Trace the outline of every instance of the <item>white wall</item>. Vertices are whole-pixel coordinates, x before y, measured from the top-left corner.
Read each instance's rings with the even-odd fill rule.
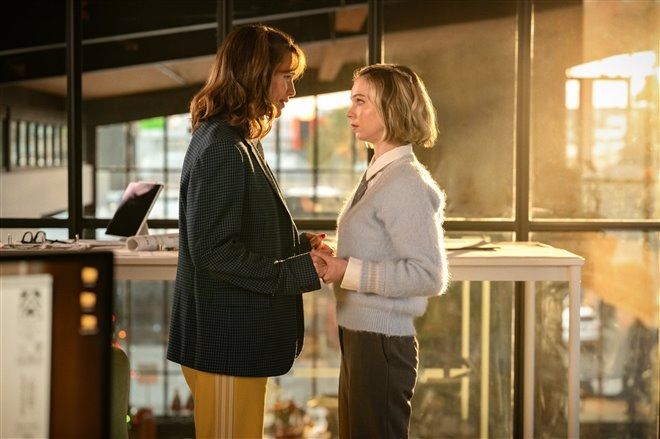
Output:
[[[15,170],[11,172],[0,172],[0,217],[9,218],[38,218],[58,211],[67,210],[68,206],[68,190],[67,167],[56,167],[52,168]],[[88,205],[92,203],[93,196],[91,184],[83,184],[83,204]],[[83,164],[83,182],[92,182],[92,166],[88,164]]]

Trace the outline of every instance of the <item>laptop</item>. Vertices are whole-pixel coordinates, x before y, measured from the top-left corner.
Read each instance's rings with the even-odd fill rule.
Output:
[[[123,246],[127,238],[131,236],[148,234],[147,222],[147,218],[157,199],[164,186],[162,183],[138,181],[129,183],[122,196],[119,205],[106,229],[105,235],[117,237],[117,239],[106,240],[92,239],[80,239],[76,242],[92,246]]]

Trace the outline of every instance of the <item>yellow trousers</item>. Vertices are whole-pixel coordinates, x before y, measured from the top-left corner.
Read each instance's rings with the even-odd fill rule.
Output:
[[[237,377],[204,372],[182,366],[183,375],[191,391],[194,401],[194,420],[197,439],[217,439],[234,438],[259,439],[263,437],[264,408],[267,381],[267,377]]]

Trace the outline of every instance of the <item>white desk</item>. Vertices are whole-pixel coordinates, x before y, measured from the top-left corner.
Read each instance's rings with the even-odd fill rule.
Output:
[[[568,438],[579,438],[579,357],[580,351],[579,324],[581,268],[584,263],[583,258],[564,250],[537,243],[498,243],[496,250],[459,250],[447,251],[452,281],[525,281],[525,304],[523,376],[524,389],[523,402],[523,435],[525,439],[533,438],[534,416],[535,301],[535,281],[567,281],[569,285],[569,312],[568,393]],[[137,253],[124,250],[115,250],[115,278],[122,280],[175,280],[177,252],[147,252]],[[481,437],[487,436],[488,410],[482,410]],[[488,361],[482,361],[482,384],[488,381]],[[482,385],[482,406],[487,403],[487,385]],[[487,330],[482,330],[482,344],[487,348],[488,338]]]
[[[583,258],[564,250],[537,243],[498,243],[499,248],[493,251],[468,251],[460,250],[447,252],[452,280],[483,281],[524,281],[525,285],[523,381],[524,385],[523,406],[523,438],[533,438],[534,416],[535,305],[535,281],[567,281],[569,285],[569,310],[568,395],[567,413],[568,425],[568,438],[579,438],[579,392],[580,388],[579,375],[579,359],[580,351],[579,318],[581,295],[581,268],[584,263]],[[482,331],[482,341],[485,335],[486,331]]]

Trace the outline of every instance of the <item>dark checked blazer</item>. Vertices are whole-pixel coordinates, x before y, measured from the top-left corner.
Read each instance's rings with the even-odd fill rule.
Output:
[[[299,235],[276,182],[268,166],[254,146],[240,136],[237,131],[218,119],[204,121],[194,133],[183,163],[180,187],[179,222],[180,244],[167,356],[169,360],[200,371],[236,376],[277,376],[287,372],[302,349],[304,330],[302,293],[319,289],[320,284],[309,253],[310,245],[304,235]]]

